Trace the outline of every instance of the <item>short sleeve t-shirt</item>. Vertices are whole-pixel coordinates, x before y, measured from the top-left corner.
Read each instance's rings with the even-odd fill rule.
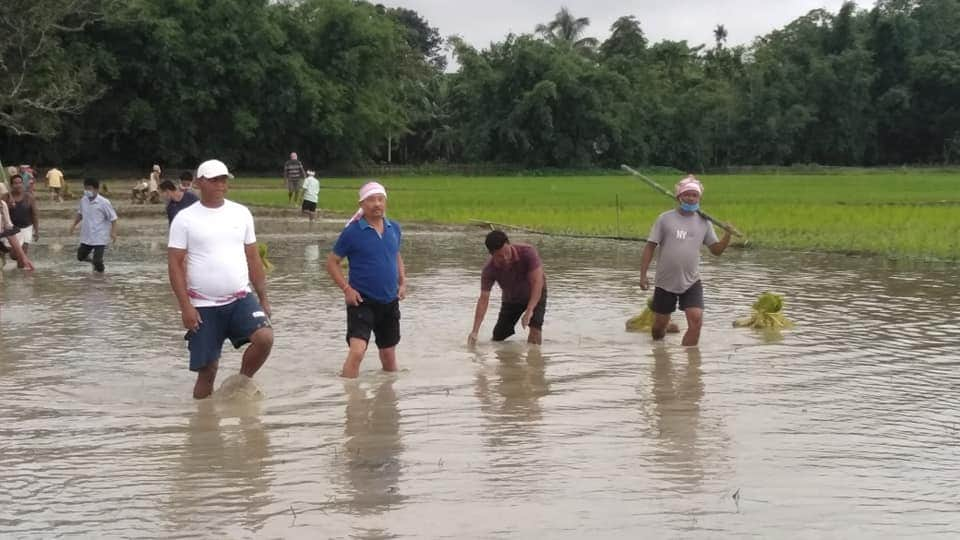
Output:
[[[320,187],[319,180],[314,176],[308,176],[305,180],[303,185],[304,195],[304,200],[315,203],[318,202],[318,198]]]
[[[182,197],[180,201],[170,200],[166,206],[166,211],[168,218],[168,223],[172,223],[176,215],[182,210],[196,203],[199,199],[197,195],[189,191],[182,192]]]
[[[98,246],[107,245],[110,240],[110,231],[112,222],[117,220],[117,215],[109,199],[99,194],[92,200],[85,196],[81,197],[78,212],[82,219],[80,237],[81,243],[92,246]]]
[[[226,305],[236,300],[238,294],[251,292],[245,246],[256,242],[253,217],[245,206],[226,200],[219,208],[210,208],[200,204],[194,204],[180,211],[171,223],[168,247],[187,250],[187,287],[191,303],[194,307],[204,307]]]
[[[481,280],[481,291],[490,291],[495,282],[499,285],[502,291],[502,301],[506,303],[527,303],[531,298],[530,273],[538,268],[542,267],[542,262],[535,247],[525,244],[508,244],[514,247],[516,257],[509,267],[498,267],[491,256],[482,271]]]
[[[362,218],[351,223],[342,231],[333,248],[333,252],[339,257],[348,259],[349,265],[348,284],[364,297],[382,303],[388,303],[397,299],[399,288],[399,268],[397,259],[402,242],[402,232],[399,224],[388,219],[384,219],[384,231],[382,235]]]
[[[675,294],[682,294],[700,279],[699,267],[701,246],[709,246],[719,241],[711,223],[698,214],[682,215],[679,210],[675,209],[661,214],[654,224],[648,236],[648,241],[658,244],[659,248],[657,259],[655,286]]]
[[[49,170],[46,176],[48,183],[49,188],[61,188],[63,180],[63,174],[59,169],[54,168],[54,169]]]
[[[304,169],[302,163],[298,160],[289,160],[285,163],[284,170],[284,178],[292,180],[299,180],[304,178]]]

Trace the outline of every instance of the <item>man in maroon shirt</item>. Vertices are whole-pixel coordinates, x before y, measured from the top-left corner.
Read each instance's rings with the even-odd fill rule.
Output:
[[[540,345],[542,341],[542,332],[547,296],[546,281],[541,259],[533,246],[525,244],[511,244],[503,231],[495,230],[488,234],[485,241],[486,246],[491,256],[482,271],[481,286],[481,293],[476,305],[474,322],[472,331],[468,337],[468,343],[475,344],[480,326],[488,308],[490,295],[494,282],[498,284],[502,291],[502,301],[497,323],[493,331],[493,341],[502,341],[514,334],[518,319],[524,328],[529,327],[528,343]]]

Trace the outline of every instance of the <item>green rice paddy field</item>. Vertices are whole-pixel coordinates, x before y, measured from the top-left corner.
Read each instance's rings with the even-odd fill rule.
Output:
[[[747,236],[748,247],[872,254],[892,257],[960,261],[960,174],[947,172],[868,172],[810,175],[729,175],[701,176],[705,186],[702,208],[716,218],[732,223]],[[583,177],[401,177],[381,179],[389,191],[389,216],[400,221],[467,225],[472,218],[551,232],[607,236],[644,237],[658,214],[672,207],[672,201],[633,176]],[[243,178],[232,181],[230,198],[248,205],[287,206],[287,194],[280,179]],[[321,178],[320,206],[324,213],[348,215],[357,207],[356,192],[363,179]],[[661,185],[671,190],[679,175],[653,177]]]

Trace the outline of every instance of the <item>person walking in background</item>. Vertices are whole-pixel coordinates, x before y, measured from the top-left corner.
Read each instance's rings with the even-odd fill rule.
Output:
[[[28,254],[30,245],[39,238],[39,224],[37,207],[33,195],[25,190],[23,179],[20,175],[14,175],[10,180],[11,184],[9,193],[2,196],[2,200],[6,203],[10,219],[14,227],[18,228],[17,238],[24,254]],[[18,260],[18,267],[23,268],[24,262]]]
[[[117,214],[111,202],[106,198],[99,194],[100,182],[94,178],[86,178],[83,183],[84,189],[76,217],[70,229],[71,235],[76,229],[78,224],[82,224],[80,234],[80,243],[77,253],[77,260],[91,262],[96,273],[103,273],[105,269],[103,260],[105,251],[109,242],[116,242],[117,236]]]
[[[55,167],[49,169],[46,175],[47,184],[50,191],[50,195],[51,201],[63,202],[62,192],[65,181],[62,171]]]
[[[344,294],[347,316],[346,337],[349,349],[340,375],[346,378],[356,378],[372,332],[375,336],[383,371],[397,371],[396,346],[400,340],[400,312],[399,301],[405,298],[406,284],[404,265],[400,252],[402,237],[401,225],[385,217],[387,196],[385,188],[377,182],[367,182],[359,191],[359,208],[339,236],[326,262],[327,272]],[[344,277],[341,265],[343,258],[349,262],[349,280]]]
[[[181,191],[189,192],[193,192],[193,173],[189,171],[183,171],[179,177],[180,186],[179,187]]]
[[[319,180],[315,176],[315,172],[311,170],[307,172],[307,176],[303,184],[302,199],[301,210],[303,214],[308,215],[311,222],[315,220],[317,216],[318,200],[320,188]]]
[[[201,200],[180,211],[171,223],[168,247],[168,270],[172,291],[179,305],[190,353],[189,369],[198,373],[192,396],[196,399],[206,398],[212,393],[224,341],[229,338],[235,348],[250,344],[244,352],[239,374],[252,378],[267,360],[273,346],[273,332],[270,321],[271,308],[266,293],[266,278],[257,248],[253,216],[246,207],[225,198],[230,174],[225,164],[218,160],[207,160],[199,166],[196,177]],[[251,295],[251,284],[260,302]]]
[[[147,189],[150,203],[160,203],[159,184],[161,181],[161,169],[159,165],[155,164],[153,167],[149,177]]]
[[[291,152],[289,157],[284,166],[284,177],[288,192],[288,203],[294,203],[299,202],[300,193],[302,188],[302,182],[306,175],[304,167],[300,161],[296,152]]]
[[[479,330],[488,308],[490,296],[494,282],[500,286],[502,293],[501,305],[492,340],[502,341],[514,334],[516,324],[519,320],[523,328],[529,328],[527,341],[531,344],[541,345],[547,295],[546,280],[541,259],[535,247],[527,244],[511,244],[504,231],[494,230],[486,235],[485,244],[490,256],[481,273],[481,292],[475,308],[475,316],[471,332],[468,337],[468,344],[476,344]]]
[[[165,180],[160,183],[159,189],[161,197],[166,202],[166,211],[168,219],[168,224],[172,224],[175,217],[180,211],[190,206],[198,201],[199,197],[191,191],[181,191],[171,180]]]
[[[34,189],[34,177],[32,167],[28,164],[21,164],[20,167],[19,174],[23,180],[25,188],[27,191],[32,193]]]
[[[703,184],[691,175],[680,180],[674,188],[678,207],[661,214],[652,226],[642,256],[640,274],[640,285],[643,290],[649,290],[648,270],[656,252],[657,256],[657,267],[652,307],[654,318],[651,333],[654,340],[663,339],[670,321],[671,315],[678,307],[685,312],[688,328],[682,339],[682,346],[692,346],[698,344],[701,331],[704,307],[704,298],[699,269],[700,261],[700,247],[705,245],[714,256],[722,255],[732,238],[728,231],[719,241],[710,221],[697,213],[703,192]]]

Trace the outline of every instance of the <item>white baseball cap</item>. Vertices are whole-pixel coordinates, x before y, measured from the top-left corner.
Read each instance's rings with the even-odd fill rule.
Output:
[[[225,164],[219,160],[213,159],[201,163],[196,172],[196,178],[200,179],[204,178],[209,179],[225,176],[229,178],[233,178]]]

